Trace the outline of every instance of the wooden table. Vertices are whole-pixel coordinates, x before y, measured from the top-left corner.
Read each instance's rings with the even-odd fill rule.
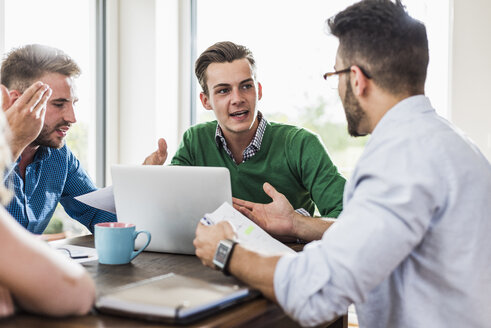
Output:
[[[238,283],[235,278],[225,276],[220,272],[209,269],[203,266],[196,256],[147,252],[143,252],[129,264],[113,266],[100,264],[96,261],[88,262],[83,264],[95,280],[98,295],[104,293],[122,285],[171,272],[219,283]],[[283,312],[279,306],[262,297],[233,307],[210,317],[198,321],[186,327],[297,327],[300,326],[292,320]],[[51,327],[62,327],[66,328],[91,327],[105,328],[114,327],[172,327],[172,326],[120,317],[101,314],[94,311],[90,314],[82,317],[73,317],[58,319],[23,313],[19,313],[10,318],[0,321],[0,327],[34,327],[38,328]],[[89,235],[55,242],[60,245],[65,244],[94,247],[93,236]],[[330,324],[329,327],[336,328],[348,327],[346,314]],[[56,297],[56,295],[50,295],[46,297]]]

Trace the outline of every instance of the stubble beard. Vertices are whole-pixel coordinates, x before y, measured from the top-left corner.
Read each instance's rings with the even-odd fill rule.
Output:
[[[349,78],[346,84],[346,90],[343,105],[347,121],[348,127],[348,132],[351,136],[356,137],[365,136],[367,133],[359,133],[359,127],[360,123],[366,116],[360,104],[354,95]]]
[[[54,127],[56,128],[51,128],[45,125],[43,127],[39,135],[38,136],[32,143],[33,146],[43,146],[58,149],[62,148],[65,144],[65,138],[57,139],[50,138],[50,135],[54,132],[60,127],[70,125],[66,122],[61,123],[63,124],[59,124]]]

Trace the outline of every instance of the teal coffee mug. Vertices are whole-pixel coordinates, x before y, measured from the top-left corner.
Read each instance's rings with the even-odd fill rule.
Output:
[[[127,264],[143,251],[149,244],[151,240],[151,234],[146,230],[137,231],[134,224],[123,223],[119,222],[108,222],[106,223],[99,223],[95,225],[95,247],[97,251],[99,259],[99,263],[104,264]],[[134,251],[135,240],[140,233],[146,234],[148,239],[145,245],[141,249]]]

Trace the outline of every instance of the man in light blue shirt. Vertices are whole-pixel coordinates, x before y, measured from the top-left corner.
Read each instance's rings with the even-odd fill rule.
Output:
[[[366,0],[347,8],[328,21],[330,32],[340,40],[334,73],[326,73],[325,77],[339,76],[339,93],[345,109],[349,132],[354,136],[372,134],[344,192],[344,208],[337,221],[328,229],[330,223],[299,216],[284,197],[268,184],[263,187],[274,201],[266,205],[234,200],[236,208],[273,234],[292,236],[307,240],[323,239],[308,244],[301,253],[279,257],[266,257],[246,249],[239,244],[229,247],[227,261],[222,267],[243,281],[262,291],[265,296],[277,301],[286,312],[303,325],[312,326],[327,322],[345,313],[350,303],[356,305],[360,327],[483,327],[491,323],[491,239],[491,164],[468,139],[437,114],[423,93],[428,61],[428,44],[424,25],[407,15],[400,1]],[[198,225],[195,243],[197,256],[208,266],[213,267],[213,258],[218,245],[225,245],[224,240],[235,238],[230,224],[225,223],[210,227]],[[221,247],[221,256],[228,248]]]

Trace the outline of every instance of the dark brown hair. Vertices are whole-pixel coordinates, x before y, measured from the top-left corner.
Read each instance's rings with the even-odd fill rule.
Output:
[[[333,17],[327,20],[327,25],[331,33],[339,39],[339,54],[346,65],[359,65],[364,68],[377,85],[394,94],[408,93],[417,94],[423,90],[427,72],[427,68],[429,60],[427,35],[424,24],[408,15],[400,0],[393,2],[389,0],[363,0],[347,8]]]

